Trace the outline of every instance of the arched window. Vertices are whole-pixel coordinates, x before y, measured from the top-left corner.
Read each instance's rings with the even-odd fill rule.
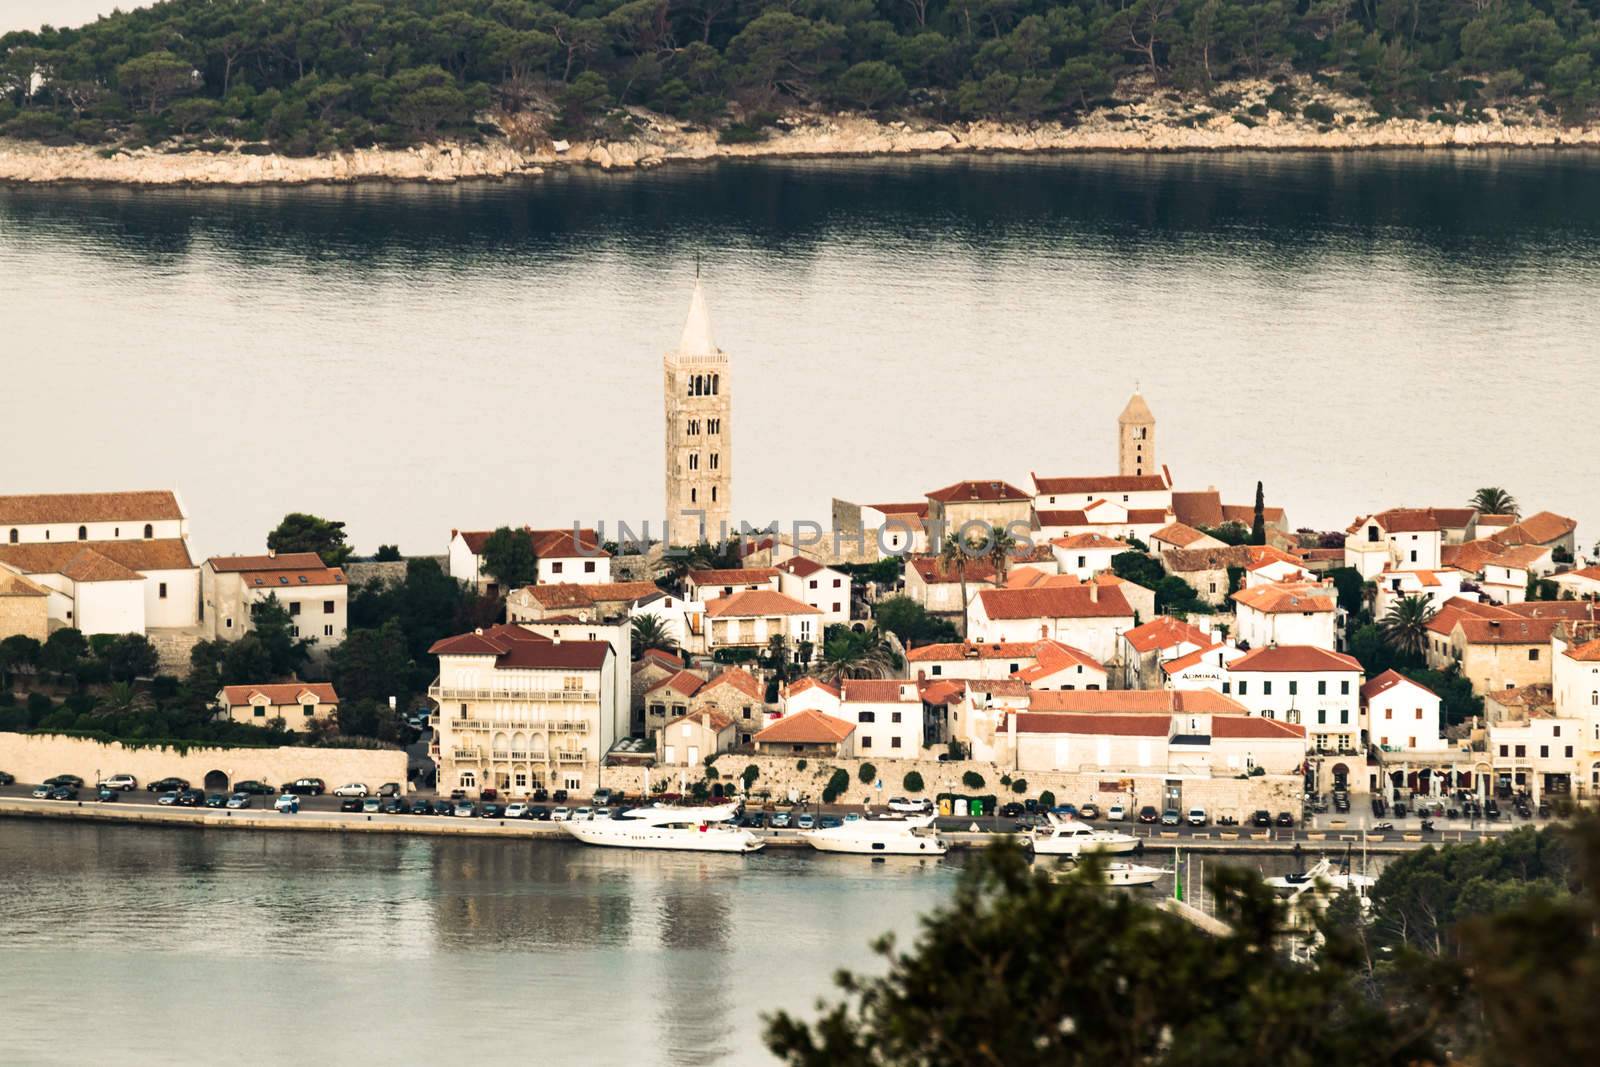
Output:
[[[690,497],[691,503],[697,502],[697,489],[691,486],[691,493]]]
[[[87,540],[87,527],[81,525],[78,529],[78,540],[82,541]]]
[[[711,377],[711,387],[710,391],[712,395],[716,395],[718,393],[720,376],[714,373]]]
[[[718,491],[716,486],[711,486],[711,501],[716,503]]]
[[[144,539],[149,539],[153,538],[153,524],[145,524],[143,533]]]
[[[14,544],[19,542],[19,530],[13,527],[9,532],[9,542]]]

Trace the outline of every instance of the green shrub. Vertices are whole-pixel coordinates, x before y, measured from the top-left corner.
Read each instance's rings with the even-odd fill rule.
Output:
[[[1042,808],[1049,809],[1056,807],[1056,798],[1054,792],[1047,789],[1042,791],[1039,797],[1039,803]]]
[[[1027,790],[1027,781],[1020,778],[1013,781],[1011,785],[1013,792],[1017,794],[1024,794]]]
[[[849,788],[849,774],[842,768],[838,768],[834,772],[822,794],[823,803],[831,804]]]
[[[1010,773],[1003,773],[1000,780],[1001,786],[1009,786],[1013,780],[1009,774]]]
[[[808,767],[808,761],[804,758],[797,760],[796,767],[796,771],[804,770]]]
[[[768,132],[764,129],[741,123],[733,123],[719,131],[718,140],[720,144],[729,145],[760,143],[768,140]]]
[[[952,740],[947,745],[947,752],[950,759],[954,761],[964,760],[967,755],[965,747],[960,741]]]
[[[1247,128],[1252,128],[1258,125],[1255,119],[1243,112],[1237,112],[1231,115],[1233,121]]]
[[[974,790],[982,788],[986,785],[984,777],[976,771],[968,771],[963,774],[962,782],[968,788]]]
[[[877,777],[877,770],[874,764],[867,762],[861,765],[858,772],[858,776],[861,782],[869,785],[875,781]]]
[[[1302,108],[1302,115],[1308,120],[1319,123],[1326,124],[1332,123],[1336,116],[1335,111],[1328,105],[1318,102],[1308,103]]]
[[[35,692],[28,695],[26,707],[31,717],[38,718],[49,713],[55,705],[47,694]]]
[[[758,766],[754,764],[749,764],[740,775],[745,788],[747,792],[759,776],[760,770]]]
[[[911,771],[906,774],[902,782],[903,787],[907,792],[916,793],[921,792],[925,786],[922,776],[917,771]]]

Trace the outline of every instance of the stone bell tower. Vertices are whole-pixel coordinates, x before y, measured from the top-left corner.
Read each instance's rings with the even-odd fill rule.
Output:
[[[689,546],[702,541],[717,542],[734,534],[731,524],[731,438],[730,433],[731,387],[727,356],[715,346],[706,299],[697,276],[685,325],[677,348],[664,356],[664,395],[666,426],[666,500],[667,540],[671,546]]]
[[[1118,473],[1123,476],[1144,476],[1160,474],[1155,452],[1155,418],[1136,387],[1136,391],[1131,397],[1118,419],[1119,439],[1119,462]]]

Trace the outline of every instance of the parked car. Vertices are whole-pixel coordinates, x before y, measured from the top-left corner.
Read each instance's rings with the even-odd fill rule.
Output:
[[[1290,811],[1279,812],[1275,820],[1276,826],[1283,828],[1291,828],[1295,826],[1295,819]]]
[[[999,817],[1013,819],[1019,817],[1024,814],[1025,810],[1021,804],[1016,802],[1008,802],[1000,807],[998,810]]]
[[[115,774],[99,783],[101,787],[122,791],[131,791],[137,787],[136,779],[130,774]]]
[[[172,806],[177,804],[179,793],[176,791],[169,791],[159,795],[156,801],[157,805]]]
[[[235,783],[234,790],[235,794],[256,795],[273,795],[276,791],[266,783],[256,780],[248,780]]]
[[[347,797],[364,798],[369,795],[368,787],[362,783],[348,783],[336,788],[333,792],[336,797]]]
[[[205,804],[206,796],[202,790],[192,789],[187,789],[179,792],[177,802],[179,806],[199,807]]]
[[[790,816],[788,812],[774,812],[770,819],[770,826],[775,829],[786,828],[790,825]]]
[[[858,822],[862,820],[862,815],[858,813],[849,813],[844,816],[843,822],[848,823]]]
[[[69,786],[73,788],[81,788],[84,783],[83,779],[79,776],[68,774],[62,774],[46,780],[44,784],[54,787],[61,786]]]
[[[1126,811],[1123,805],[1119,803],[1114,803],[1107,809],[1106,818],[1109,821],[1124,821],[1126,817]]]
[[[564,806],[558,806],[554,809],[551,817],[552,821],[561,822],[570,821],[571,817],[571,813],[570,809]]]
[[[475,803],[469,800],[456,801],[452,815],[456,817],[470,818],[475,816],[477,811],[477,807]]]
[[[1049,811],[1053,814],[1066,818],[1078,817],[1079,809],[1074,804],[1067,803],[1057,805]]]
[[[450,816],[454,814],[455,802],[444,800],[439,800],[433,803],[433,814],[441,816]]]
[[[423,799],[419,799],[414,802],[410,809],[411,814],[426,816],[434,814],[433,805],[428,801]]]
[[[832,815],[823,815],[818,818],[817,822],[817,826],[822,829],[836,828],[842,826],[842,818]]]
[[[798,818],[796,824],[798,829],[803,830],[809,830],[815,828],[815,818],[809,813],[802,813]]]
[[[572,816],[574,821],[589,821],[593,819],[594,812],[592,808],[587,806],[580,806],[574,811]]]
[[[236,791],[228,799],[226,806],[229,809],[244,809],[252,806],[252,800],[250,795],[245,793]]]
[[[484,803],[481,807],[480,814],[482,818],[488,819],[501,817],[504,809],[499,805],[495,803]]]
[[[1271,816],[1269,812],[1265,810],[1256,810],[1251,817],[1251,824],[1256,827],[1270,827],[1272,824]]]
[[[1157,822],[1160,816],[1159,812],[1153,806],[1147,805],[1140,808],[1137,818],[1140,823],[1153,824]]]
[[[298,795],[285,793],[277,798],[274,805],[276,811],[282,813],[298,813],[300,804]]]
[[[10,786],[15,784],[15,776],[7,772],[0,771],[0,786]]]
[[[1188,811],[1187,820],[1190,825],[1196,827],[1201,827],[1206,826],[1209,820],[1206,810],[1202,807],[1193,807]]]
[[[592,798],[593,804],[597,807],[601,807],[608,806],[615,799],[613,791],[608,788],[601,788],[596,790]]]
[[[767,820],[765,813],[760,811],[756,811],[745,816],[743,824],[750,828],[757,829],[765,827]]]
[[[155,793],[178,792],[189,788],[188,781],[180,778],[168,777],[151,782],[146,787],[147,791]]]
[[[1179,826],[1183,819],[1182,815],[1178,809],[1171,808],[1167,808],[1160,814],[1160,824],[1163,826],[1169,826],[1174,827]]]
[[[604,820],[613,818],[615,814],[613,809],[609,807],[599,807],[594,809],[592,817],[596,820]]]
[[[525,819],[529,818],[529,810],[527,804],[522,802],[512,802],[506,806],[504,813],[504,817],[510,819]]]
[[[57,801],[75,801],[79,799],[79,787],[66,784],[59,784],[51,788],[49,799]]]
[[[1493,820],[1497,820],[1501,814],[1499,805],[1494,798],[1489,798],[1484,807],[1484,813],[1487,818]]]
[[[907,814],[924,814],[932,811],[932,803],[925,798],[913,799],[902,797],[893,797],[888,802],[888,806],[891,811]]]
[[[220,809],[225,807],[227,800],[227,796],[220,793],[213,793],[206,795],[204,803],[207,808],[213,808]]]
[[[300,796],[306,795],[321,796],[326,790],[324,781],[319,778],[300,778],[283,786],[281,791],[285,794]]]
[[[381,802],[379,798],[372,796],[368,796],[361,800],[361,811],[366,814],[379,813]]]
[[[361,812],[362,802],[360,798],[344,798],[340,801],[339,810],[346,813],[357,813]]]
[[[537,821],[551,821],[551,811],[549,807],[541,805],[530,806],[528,818]]]
[[[402,793],[402,788],[400,784],[395,782],[389,782],[381,784],[377,792],[379,797],[399,797]]]
[[[97,788],[96,799],[101,802],[113,802],[119,799],[121,791],[102,785]]]
[[[36,799],[48,799],[50,792],[53,790],[54,786],[44,784],[40,784],[31,791],[31,796]]]

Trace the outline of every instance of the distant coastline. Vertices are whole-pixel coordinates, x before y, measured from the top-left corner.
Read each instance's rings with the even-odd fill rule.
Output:
[[[786,116],[759,141],[721,144],[716,133],[641,111],[634,113],[636,133],[628,139],[566,143],[537,137],[518,137],[530,147],[518,149],[508,137],[477,143],[438,142],[406,148],[372,148],[310,157],[240,151],[237,144],[219,152],[160,147],[121,150],[0,140],[0,183],[237,187],[385,182],[444,183],[536,177],[555,167],[582,167],[627,171],[672,163],[754,159],[904,158],[994,153],[1200,153],[1257,151],[1337,152],[1381,150],[1600,147],[1600,126],[1566,127],[1536,109],[1459,124],[1419,119],[1382,119],[1348,99],[1328,99],[1339,120],[1322,124],[1259,107],[1271,87],[1264,83],[1243,87],[1247,106],[1254,95],[1259,120],[1246,113],[1210,114],[1196,100],[1149,99],[1091,113],[1077,124],[937,123],[926,121],[880,121],[864,116],[799,112]]]

